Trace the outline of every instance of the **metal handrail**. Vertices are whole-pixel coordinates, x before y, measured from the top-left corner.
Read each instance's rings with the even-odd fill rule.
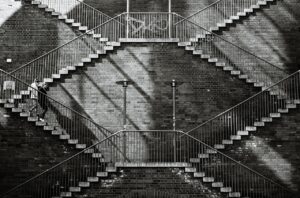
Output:
[[[91,33],[95,30],[107,24],[113,20],[115,20],[115,19],[120,17],[123,14],[120,14],[116,16],[103,23],[92,29],[91,29],[85,33],[80,35],[75,38],[71,40],[66,43],[62,44],[61,46],[57,47],[56,48],[51,50],[44,54],[36,58],[22,66],[21,66],[18,68],[10,72],[10,74],[12,74],[18,71],[34,62],[52,53],[53,52],[58,50],[59,49],[60,49],[76,40],[83,37],[87,35],[89,35],[89,33]],[[123,23],[122,25],[124,25]]]
[[[270,86],[264,90],[261,91],[257,93],[245,100],[237,104],[223,112],[217,115],[201,124],[192,129],[188,130],[190,131],[185,132],[185,134],[188,134],[200,128],[206,124],[219,117],[236,108],[246,103],[252,99],[271,89],[275,87],[286,80],[290,78],[296,74],[299,73],[300,75],[300,70],[297,71],[287,77],[284,78],[278,82]]]
[[[72,160],[81,159],[86,159],[80,155],[86,155],[85,151],[96,147],[102,149],[98,146],[104,143],[108,140],[115,141],[114,137],[119,136],[132,141],[134,141],[127,145],[133,147],[125,150],[125,156],[129,154],[129,158],[133,157],[133,162],[136,162],[136,167],[140,163],[144,164],[148,160],[138,159],[142,157],[139,150],[133,150],[134,147],[140,148],[141,145],[152,145],[151,150],[157,158],[158,162],[166,163],[169,158],[162,157],[162,151],[164,151],[161,147],[161,143],[165,143],[163,145],[167,146],[167,151],[169,147],[175,148],[174,152],[176,152],[175,158],[179,153],[179,157],[175,159],[171,158],[175,162],[182,162],[190,164],[190,160],[203,152],[214,151],[214,154],[208,154],[220,160],[222,164],[235,164],[233,168],[225,166],[222,168],[214,167],[213,165],[215,171],[203,173],[207,173],[207,177],[215,177],[217,182],[223,182],[226,187],[232,187],[234,193],[239,190],[239,192],[246,194],[251,193],[251,190],[244,190],[245,186],[235,186],[236,181],[232,181],[239,177],[238,174],[244,174],[250,177],[246,179],[251,181],[248,183],[251,184],[248,188],[253,188],[253,182],[255,183],[263,182],[264,188],[276,191],[281,190],[275,194],[277,197],[284,198],[284,192],[288,193],[292,193],[290,190],[283,186],[264,176],[248,167],[199,140],[192,136],[181,131],[158,131],[154,130],[150,131],[125,131],[121,130],[83,150],[52,167],[35,176],[23,183],[11,189],[0,196],[4,196],[16,191],[37,179],[42,178],[45,174],[45,179],[47,178],[47,174],[49,174],[51,179],[51,171],[55,172],[55,170],[59,168],[68,167],[68,163],[73,165],[80,165],[83,160],[79,160],[78,164],[75,161],[73,164]],[[205,163],[201,161],[192,163],[192,167],[196,168],[196,172],[206,171],[206,168],[202,166],[202,163],[214,164],[216,162],[210,160]],[[216,171],[231,171],[230,178],[227,175],[226,178],[220,177]],[[148,133],[149,138],[147,143],[141,141],[138,135],[144,134],[142,133]],[[116,157],[112,163],[118,162],[123,159]],[[71,177],[76,180],[76,174]],[[161,137],[159,138],[151,139],[151,137],[156,137]],[[115,143],[121,144],[122,140]],[[183,147],[185,152],[180,151]],[[59,177],[59,175],[55,175],[55,177]],[[71,186],[63,186],[67,188]],[[38,189],[42,192],[43,189]],[[256,197],[263,197],[264,195]]]
[[[275,67],[280,70],[286,73],[286,71],[278,66],[260,57],[248,50],[243,48],[242,47],[237,45],[215,33],[207,29],[192,21],[188,20],[188,17],[184,17],[176,13],[174,14],[183,19],[173,25],[176,25],[183,22],[183,21],[187,21],[187,22],[192,24],[197,27],[214,36],[239,49],[256,58],[274,67]]]

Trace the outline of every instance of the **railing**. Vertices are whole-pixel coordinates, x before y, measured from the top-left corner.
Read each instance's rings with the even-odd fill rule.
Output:
[[[71,196],[71,191],[76,192],[80,191],[77,186],[90,186],[90,182],[95,182],[105,178],[109,178],[109,172],[117,171],[116,167],[148,167],[146,166],[178,167],[185,168],[186,172],[193,172],[195,178],[200,178],[207,182],[222,182],[224,188],[233,193],[238,194],[242,197],[248,197],[263,198],[267,197],[278,198],[282,198],[291,197],[288,190],[240,163],[214,149],[191,136],[179,131],[120,131],[91,146],[51,168],[36,176],[24,183],[14,188],[0,197],[23,197],[27,196],[41,198],[47,198],[53,196]],[[125,141],[128,143],[123,156],[116,148],[121,147]],[[130,164],[124,159],[124,154],[130,160]]]
[[[261,126],[262,122],[270,122],[273,117],[279,117],[280,112],[284,113],[288,112],[288,108],[295,108],[297,104],[300,104],[300,71],[297,72],[282,80],[272,86],[229,109],[189,131],[186,133],[202,141],[211,146],[215,146],[217,144],[226,144],[226,142],[231,142],[237,138],[239,139],[245,131],[252,131],[251,127],[257,126]]]
[[[34,79],[44,80],[45,79],[51,82],[53,79],[58,78],[62,75],[69,72],[65,70],[75,70],[75,67],[79,66],[83,66],[83,62],[91,62],[91,59],[97,57],[102,54],[106,53],[106,47],[107,39],[114,41],[121,37],[124,32],[124,25],[118,21],[120,16],[115,16],[117,17],[112,18],[98,26],[81,35],[61,46],[56,48],[26,64],[11,72],[11,74],[15,76],[20,79],[23,79],[26,83],[31,84]],[[95,39],[92,37],[98,37]]]
[[[76,148],[81,149],[85,148],[113,133],[94,122],[90,119],[73,110],[41,92],[33,88],[28,84],[1,70],[0,71],[0,98],[2,103],[4,103],[4,107],[11,108],[13,112],[19,113],[21,117],[26,117],[28,121],[36,123],[37,126],[42,127],[47,131],[54,132],[51,134],[56,135],[62,139],[69,140],[69,144],[73,144]],[[44,118],[45,122],[39,120],[39,117]],[[36,95],[38,99],[34,99]]]
[[[57,12],[65,16],[69,19],[74,19],[74,23],[79,23],[83,26],[87,26],[88,30],[98,26],[98,25],[102,24],[108,20],[112,18],[111,17],[100,11],[85,3],[81,0],[63,0],[65,1],[57,0],[37,0],[39,1],[43,4],[47,5],[48,7],[54,9],[56,13]]]
[[[287,73],[282,69],[277,66],[234,44],[230,42],[216,34],[203,28],[195,23],[185,19],[178,15],[177,14],[176,20],[181,21],[174,26],[175,32],[176,37],[180,39],[180,41],[184,42],[188,42],[192,41],[190,47],[189,45],[190,50],[194,50],[195,54],[199,53],[202,57],[206,57],[211,62],[218,62],[217,65],[224,70],[230,72],[231,74],[239,76],[242,79],[247,79],[247,82],[255,83],[255,86],[265,88],[277,82],[287,76]]]
[[[189,20],[196,23],[202,27],[206,29],[211,30],[211,28],[217,27],[217,24],[224,24],[225,20],[229,20],[231,16],[237,16],[238,13],[245,12],[246,9],[250,9],[252,7],[250,6],[258,5],[258,1],[259,2],[263,0],[219,0],[187,17],[185,18]]]

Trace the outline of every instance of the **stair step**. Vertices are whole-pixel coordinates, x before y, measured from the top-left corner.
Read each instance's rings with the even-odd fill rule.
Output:
[[[219,27],[212,27],[208,30],[210,30],[210,32],[217,31],[219,30]]]
[[[286,104],[286,108],[290,109],[294,109],[298,107],[297,106],[296,104]]]
[[[26,94],[26,96],[30,95],[30,91],[26,90],[22,90],[20,93],[20,94],[25,96]]]
[[[89,177],[87,178],[88,182],[99,182],[99,178],[97,177]]]
[[[259,1],[258,0],[257,5],[267,5],[267,2],[265,1]]]
[[[226,65],[226,63],[222,62],[217,62],[216,65],[218,67],[225,67]]]
[[[57,18],[61,20],[66,20],[68,18],[67,15],[61,15]]]
[[[52,83],[53,81],[53,79],[51,78],[44,78],[43,82],[44,81],[46,83]]]
[[[88,149],[83,152],[87,154],[94,153],[94,149]]]
[[[60,192],[60,196],[63,197],[72,197],[72,193],[70,192]]]
[[[200,163],[200,158],[190,158],[190,163]]]
[[[60,135],[60,137],[58,137],[62,140],[66,140],[70,139],[70,135]]]
[[[39,1],[32,1],[31,4],[36,5],[38,5],[42,3]]]
[[[205,173],[203,172],[194,172],[194,177],[196,178],[205,177]]]
[[[85,149],[86,148],[86,144],[76,144],[76,149]]]
[[[54,130],[50,133],[53,135],[62,135],[62,132],[57,130]]]
[[[94,158],[102,158],[103,157],[101,153],[93,153],[92,156]]]
[[[97,172],[97,177],[108,177],[108,173],[106,172]]]
[[[194,50],[193,53],[195,55],[201,55],[202,54],[202,50]]]
[[[59,69],[59,74],[68,74],[68,70],[66,69],[61,69],[60,71]]]
[[[197,171],[196,168],[190,167],[185,167],[185,172],[188,173],[195,173]]]
[[[230,19],[233,20],[239,20],[240,17],[238,16],[231,16]]]
[[[229,145],[233,144],[233,140],[222,140],[222,144]]]
[[[220,191],[226,193],[228,193],[232,191],[232,188],[230,187],[221,187]]]
[[[215,144],[214,147],[216,149],[225,149],[225,145],[223,144]]]
[[[227,71],[232,71],[234,68],[230,66],[227,66],[222,68],[224,69],[222,70]]]
[[[81,23],[74,23],[73,21],[72,26],[75,27],[80,27],[81,25]]]
[[[214,182],[214,177],[203,177],[203,182],[207,182],[206,183],[210,182]]]
[[[272,122],[272,118],[268,117],[263,117],[262,120],[264,122]]]
[[[76,67],[74,66],[67,66],[67,70],[71,71],[75,71],[76,69]]]
[[[239,135],[231,135],[230,138],[232,140],[241,140],[241,136]]]
[[[76,67],[83,67],[84,65],[84,63],[82,62],[78,63],[77,62]]]
[[[8,102],[7,101],[6,99],[0,99],[0,104],[4,104]]]
[[[21,112],[20,115],[20,117],[29,117],[30,115],[30,113],[28,112]]]
[[[217,23],[217,26],[220,27],[226,27],[226,23]]]
[[[84,62],[91,62],[92,61],[91,58],[82,58],[81,61]]]
[[[26,119],[30,122],[37,122],[38,121],[38,117],[29,117]]]
[[[101,34],[93,34],[93,38],[101,38]]]
[[[216,58],[210,58],[209,57],[208,62],[213,63],[214,63],[218,62],[218,59]]]
[[[207,158],[209,158],[209,154],[198,154],[198,158],[202,159]]]
[[[57,12],[52,12],[51,15],[54,16],[58,16],[62,14],[58,12]]]
[[[264,87],[264,83],[262,82],[255,82],[254,85],[254,87]]]
[[[65,19],[65,22],[68,23],[72,23],[73,24],[75,20],[73,19],[67,19],[69,18]]]
[[[104,46],[104,50],[108,51],[112,51],[114,49],[113,46]]]
[[[46,131],[53,131],[54,130],[54,126],[47,125],[42,128]]]
[[[254,126],[246,126],[246,129],[244,130],[249,131],[256,131],[258,129]]]
[[[265,126],[265,123],[263,122],[254,122],[254,126],[256,127],[260,127]]]
[[[198,42],[198,39],[196,38],[190,38],[190,40],[188,41],[193,42]]]
[[[81,187],[69,187],[69,191],[72,192],[81,192]]]
[[[17,113],[21,113],[22,112],[22,108],[14,108],[16,107],[12,108],[12,112]]]
[[[280,118],[281,117],[280,113],[270,113],[270,117],[273,118]]]
[[[89,58],[94,59],[99,58],[99,54],[89,54]]]
[[[239,79],[247,79],[249,77],[245,74],[241,74],[240,76],[239,74]]]
[[[228,197],[241,197],[241,193],[239,192],[230,192],[228,195]]]
[[[12,98],[17,100],[18,99],[22,99],[22,95],[19,95],[15,94],[15,96],[14,94]]]
[[[79,182],[79,187],[90,187],[90,182]]]
[[[186,46],[191,45],[191,42],[178,42],[178,46],[182,46],[182,47]]]
[[[242,136],[248,136],[249,134],[249,132],[247,131],[237,131],[237,135]]]
[[[46,126],[47,123],[43,121],[37,121],[35,122],[36,126]]]
[[[248,13],[252,13],[253,11],[253,9],[251,8],[248,8],[244,9],[244,12]]]
[[[216,187],[220,188],[224,186],[222,182],[213,182],[212,185],[212,187]]]
[[[68,144],[78,144],[79,140],[78,142],[78,139],[68,139]]]
[[[53,12],[56,11],[52,8],[46,8],[45,11],[48,12]]]
[[[229,24],[233,23],[232,19],[225,19],[224,22]]]
[[[300,99],[298,100],[293,100],[293,103],[296,104],[300,104]]]
[[[259,9],[261,7],[258,5],[252,5],[251,8],[254,9]]]
[[[106,43],[108,44],[106,45],[117,46],[119,46],[117,47],[121,46],[121,43],[119,42],[111,41]]]
[[[82,31],[87,31],[88,29],[88,27],[86,26],[79,26],[79,30]]]
[[[203,59],[209,59],[210,57],[210,55],[204,54],[202,54],[201,57]]]
[[[4,103],[4,108],[14,108],[16,106],[14,104],[6,103],[5,105]]]
[[[115,167],[106,167],[106,172],[116,172],[117,170],[117,168]]]
[[[237,16],[246,16],[248,14],[245,12],[239,12],[238,11]]]
[[[52,78],[55,79],[60,79],[61,75],[60,77],[60,74],[52,74]]]
[[[256,80],[254,79],[246,79],[246,82],[249,83],[256,83]]]
[[[212,149],[208,149],[207,148],[206,153],[211,154],[216,154],[217,152],[217,150]]]
[[[231,75],[240,75],[241,73],[241,72],[237,70],[233,70],[232,72],[231,70]]]

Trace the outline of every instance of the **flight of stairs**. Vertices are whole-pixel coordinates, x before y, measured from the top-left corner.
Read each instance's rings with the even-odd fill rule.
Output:
[[[217,23],[215,27],[211,27],[208,31],[203,31],[206,33],[199,34],[194,38],[190,38],[190,41],[186,42],[178,42],[178,46],[180,47],[184,47],[186,51],[191,51],[194,55],[199,56],[210,63],[213,63],[216,67],[220,68],[226,72],[228,72],[233,76],[235,76],[242,80],[246,80],[244,81],[251,84],[255,87],[261,88],[262,90],[266,88],[267,86],[263,81],[262,83],[259,79],[255,79],[246,74],[245,75],[242,71],[226,61],[223,60],[217,56],[211,54],[195,47],[193,44],[198,42],[199,40],[201,43],[201,39],[213,39],[214,37],[215,36],[211,33],[218,32],[222,29],[220,28],[225,28],[231,24],[235,23],[235,21],[239,21],[242,20],[242,17],[246,16],[252,13],[256,10],[261,9],[262,6],[268,5],[268,3],[275,1],[273,0],[262,0],[257,2],[257,4],[250,6],[250,8],[249,9],[245,9],[244,12],[238,12],[235,16],[231,16],[227,19],[225,19],[223,23]]]
[[[64,21],[65,23],[78,30],[89,35],[98,41],[102,42],[106,42],[107,47],[106,45],[105,49],[108,50],[113,50],[113,47],[117,47],[120,46],[120,42],[108,41],[108,38],[103,37],[103,35],[95,33],[93,30],[88,29],[88,27],[83,25],[78,21],[75,21],[75,19],[70,18],[66,15],[56,11],[55,10],[54,8],[50,8],[48,5],[44,4],[41,3],[41,1],[35,0],[31,0],[31,4],[34,5],[35,5],[39,8],[44,10],[45,12],[50,13],[53,17],[57,17],[60,20]],[[102,24],[97,24],[100,25]]]

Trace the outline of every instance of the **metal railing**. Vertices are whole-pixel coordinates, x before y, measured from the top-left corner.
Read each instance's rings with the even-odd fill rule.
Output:
[[[216,65],[226,71],[230,72],[231,74],[239,76],[239,78],[243,79],[247,79],[247,82],[252,83],[256,86],[265,88],[277,82],[282,79],[288,75],[284,70],[277,66],[257,56],[251,52],[242,48],[237,45],[230,42],[218,35],[202,27],[195,23],[185,19],[178,15],[177,16],[177,20],[181,22],[174,25],[175,35],[183,42],[190,42],[190,45],[186,47],[194,51],[194,54],[199,54],[202,58],[206,58],[209,62],[216,63]]]
[[[78,149],[82,149],[87,147],[113,133],[100,126],[90,119],[73,110],[38,90],[32,87],[24,81],[18,79],[4,71],[0,69],[0,99],[5,108],[11,108],[12,112],[19,113],[21,117],[27,118],[28,121],[34,123],[39,127],[43,127],[45,131],[50,131],[53,135],[57,135],[61,139],[68,140],[68,143],[73,145]],[[41,118],[45,120],[45,121],[38,120]]]
[[[83,34],[66,43],[61,46],[56,48],[37,58],[11,72],[11,74],[17,77],[17,78],[22,79],[28,84],[32,83],[34,79],[38,79],[42,81],[51,82],[54,80],[52,79],[60,78],[61,75],[66,74],[70,71],[75,70],[75,67],[79,67],[84,65],[84,63],[92,62],[92,58],[96,58],[102,54],[106,53],[107,45],[106,47],[107,40],[116,40],[121,37],[123,29],[123,33],[125,29],[123,25],[118,20],[120,16],[115,16],[117,17],[112,18]]]
[[[48,8],[52,9],[56,12],[61,14],[67,18],[68,19],[74,19],[74,23],[80,23],[82,27],[83,26],[86,26],[88,30],[98,26],[98,25],[102,24],[108,20],[112,18],[111,17],[100,11],[89,5],[85,3],[81,0],[63,0],[65,1],[57,0],[37,0],[43,4],[48,6]]]
[[[80,152],[7,192],[0,197],[23,197],[27,196],[41,198],[56,196],[70,196],[73,192],[77,192],[82,189],[77,187],[89,187],[90,183],[99,181],[104,178],[109,178],[109,172],[113,172],[117,171],[117,167],[145,167],[149,166],[153,167],[178,167],[185,168],[186,172],[193,173],[194,177],[213,184],[222,186],[221,191],[233,193],[242,197],[248,197],[263,198],[267,197],[278,198],[286,198],[290,192],[280,185],[265,177],[209,146],[191,136],[180,131],[119,131]],[[116,148],[121,147],[125,140],[127,146],[123,153],[119,152]],[[129,161],[125,160],[125,156]]]
[[[258,2],[261,2],[265,0],[219,0],[185,18],[187,19],[198,24],[199,25],[204,28],[210,30],[213,28],[217,27],[218,24],[223,24],[227,21],[231,20],[232,21],[231,17],[234,16],[239,16],[236,14],[241,13],[253,8],[252,6],[258,6]]]
[[[189,131],[186,133],[202,141],[211,146],[214,146],[218,144],[231,144],[235,140],[240,139],[242,135],[247,135],[249,131],[255,130],[256,126],[263,126],[263,123],[272,121],[272,118],[280,117],[280,113],[287,113],[289,108],[296,108],[296,104],[300,104],[300,71],[297,72],[282,80],[268,88],[258,93],[253,96],[218,115]]]

